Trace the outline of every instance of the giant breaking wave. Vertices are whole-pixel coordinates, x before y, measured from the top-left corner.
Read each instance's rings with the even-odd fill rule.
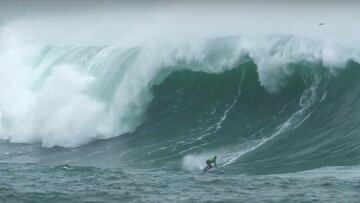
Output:
[[[360,106],[358,93],[359,55],[357,51],[319,41],[284,35],[275,35],[264,37],[229,37],[208,39],[171,44],[161,44],[133,47],[111,45],[98,47],[40,46],[29,45],[10,37],[2,37],[0,44],[0,138],[15,143],[38,143],[45,147],[76,147],[100,139],[106,139],[129,133],[138,140],[148,140],[143,143],[148,149],[147,153],[134,154],[135,160],[152,158],[152,164],[176,157],[182,159],[183,167],[188,170],[201,169],[203,157],[216,153],[222,157],[221,165],[232,166],[241,156],[247,167],[266,162],[267,171],[280,164],[290,164],[291,160],[331,164],[332,158],[344,156],[353,150],[342,150],[357,146],[359,139],[346,139],[359,131],[356,110]],[[326,151],[338,149],[337,153],[317,159],[311,159],[312,154],[317,157]],[[254,155],[247,158],[250,151]]]

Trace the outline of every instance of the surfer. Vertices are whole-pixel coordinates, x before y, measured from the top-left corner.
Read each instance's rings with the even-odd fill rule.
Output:
[[[212,168],[212,164],[214,164],[215,167],[217,167],[216,162],[217,156],[212,157],[214,158],[210,158],[207,160],[206,161],[207,166],[204,168],[204,172],[205,172],[211,169]]]

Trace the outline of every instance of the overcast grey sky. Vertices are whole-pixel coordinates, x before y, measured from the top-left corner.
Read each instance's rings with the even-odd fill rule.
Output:
[[[334,41],[341,41],[347,44],[359,44],[360,28],[358,20],[360,17],[360,1],[312,1],[308,0],[302,1],[280,0],[226,1],[173,1],[169,0],[115,1],[106,0],[102,1],[93,0],[73,1],[23,0],[0,1],[0,18],[5,28],[15,33],[26,33],[26,37],[43,40],[47,40],[53,43],[68,44],[78,43],[82,44],[93,43],[110,43],[120,40],[132,40],[136,39],[192,37],[227,35],[257,35],[280,34],[290,34],[319,39],[326,39]],[[323,26],[319,26],[320,21],[326,24]]]

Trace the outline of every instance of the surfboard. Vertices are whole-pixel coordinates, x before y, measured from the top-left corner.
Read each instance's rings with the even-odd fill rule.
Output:
[[[224,171],[219,169],[218,167],[213,167],[211,168],[206,171],[203,172],[207,173],[205,172],[214,173],[224,173]]]

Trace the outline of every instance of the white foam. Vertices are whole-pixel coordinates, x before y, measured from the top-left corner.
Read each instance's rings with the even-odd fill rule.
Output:
[[[194,154],[190,154],[183,157],[182,162],[182,167],[186,170],[190,171],[194,171],[203,170],[206,165],[205,161],[211,157],[215,156],[209,152],[208,153]]]

